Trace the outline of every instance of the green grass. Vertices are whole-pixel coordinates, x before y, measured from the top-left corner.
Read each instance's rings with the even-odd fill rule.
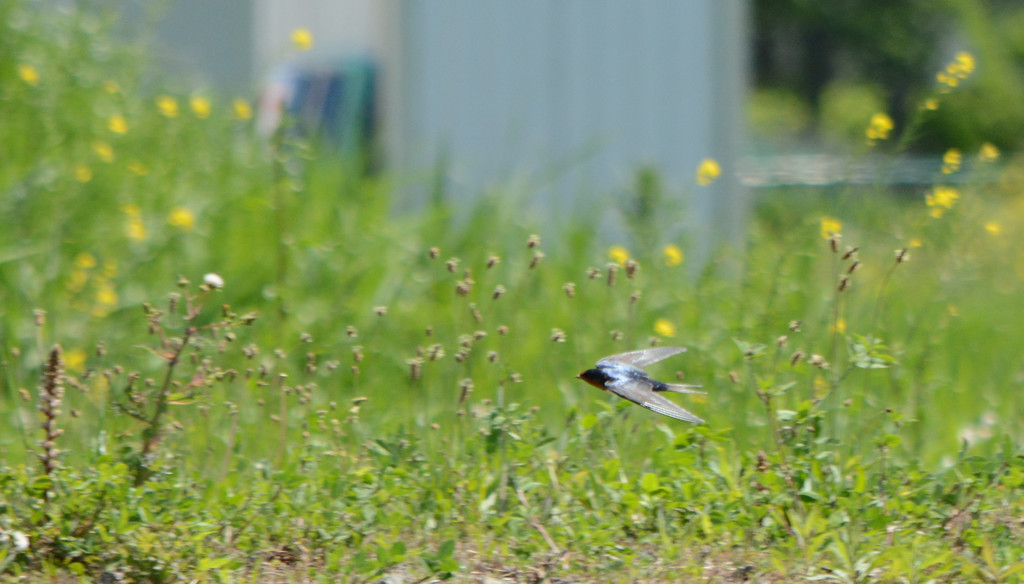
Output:
[[[440,188],[417,213],[397,193],[425,178],[360,175],[357,166],[287,134],[264,141],[226,97],[176,90],[170,82],[143,78],[145,51],[116,48],[108,20],[74,10],[40,12],[27,2],[0,3],[0,220],[0,421],[0,574],[18,580],[87,581],[118,572],[135,581],[370,581],[388,575],[410,581],[480,575],[579,581],[794,580],[1020,582],[1024,469],[1018,393],[1023,373],[1019,358],[1022,210],[1013,160],[998,181],[969,180],[954,207],[935,219],[921,192],[761,192],[744,249],[721,249],[707,266],[666,266],[661,238],[686,209],[647,174],[626,201],[595,192],[595,202],[551,221],[525,213],[527,193],[508,188],[482,195],[472,209],[454,210]],[[573,378],[600,357],[652,343],[688,345],[689,352],[652,368],[662,379],[678,370],[710,391],[706,398],[677,398],[710,423],[700,427],[678,423],[605,395]],[[593,228],[604,205],[622,209],[629,236],[608,242]],[[612,244],[628,249],[639,270],[609,266]],[[834,244],[820,232],[824,216],[842,221],[842,239]],[[154,100],[164,93],[177,99],[177,116],[163,115]],[[202,118],[189,105],[196,94],[212,101],[212,113]],[[211,271],[225,278],[223,290],[201,285]],[[670,322],[676,336],[657,338],[657,320]]]

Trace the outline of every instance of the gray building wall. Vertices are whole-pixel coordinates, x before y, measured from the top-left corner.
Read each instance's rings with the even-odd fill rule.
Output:
[[[732,174],[742,146],[742,106],[746,85],[746,2],[738,0],[498,0],[483,2],[474,0],[392,1],[394,23],[384,60],[384,115],[391,166],[411,172],[444,162],[449,172],[448,187],[469,197],[491,184],[511,181],[533,187],[546,204],[565,211],[576,201],[628,187],[638,166],[657,168],[671,190],[687,193],[692,240],[702,246],[742,236],[747,196]],[[712,187],[697,187],[693,174],[701,160],[710,156],[723,164],[723,177]]]

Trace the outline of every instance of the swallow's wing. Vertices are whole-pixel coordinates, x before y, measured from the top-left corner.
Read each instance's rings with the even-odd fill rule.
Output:
[[[636,380],[624,380],[606,384],[607,389],[621,397],[655,412],[678,420],[695,423],[704,423],[704,420],[691,413],[664,397],[652,391],[650,383]]]
[[[672,356],[686,351],[686,347],[655,347],[653,348],[643,349],[614,355],[605,357],[598,362],[599,367],[604,363],[618,363],[640,368],[644,367]]]

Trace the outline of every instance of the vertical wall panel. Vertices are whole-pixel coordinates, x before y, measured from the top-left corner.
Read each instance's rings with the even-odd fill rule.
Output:
[[[389,152],[396,168],[407,171],[431,168],[443,159],[451,166],[451,187],[472,197],[482,186],[526,173],[547,205],[565,208],[575,199],[598,198],[627,188],[638,165],[652,165],[661,171],[671,189],[689,194],[693,230],[745,215],[745,196],[728,175],[712,188],[698,188],[693,180],[696,167],[706,156],[721,160],[727,174],[740,151],[741,93],[745,90],[746,0],[557,0],[435,0],[428,2],[397,0],[390,5],[401,23],[400,53],[400,91],[394,105],[402,110],[390,132]],[[717,230],[732,233],[735,227]]]

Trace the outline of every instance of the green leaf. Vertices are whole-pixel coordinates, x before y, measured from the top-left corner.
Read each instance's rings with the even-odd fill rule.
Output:
[[[887,434],[874,440],[876,447],[891,449],[899,446],[902,442],[902,437],[895,434]]]
[[[449,539],[442,543],[438,551],[437,555],[437,559],[441,560],[452,557],[456,546],[454,540]]]
[[[53,481],[48,475],[41,475],[34,478],[27,486],[28,492],[33,496],[41,496],[53,487]]]
[[[660,486],[660,482],[657,476],[651,473],[645,473],[640,481],[640,485],[643,490],[648,493],[652,493],[658,490]]]
[[[222,557],[218,558],[201,558],[197,567],[197,571],[204,572],[218,569],[225,566],[231,561],[231,557]]]

